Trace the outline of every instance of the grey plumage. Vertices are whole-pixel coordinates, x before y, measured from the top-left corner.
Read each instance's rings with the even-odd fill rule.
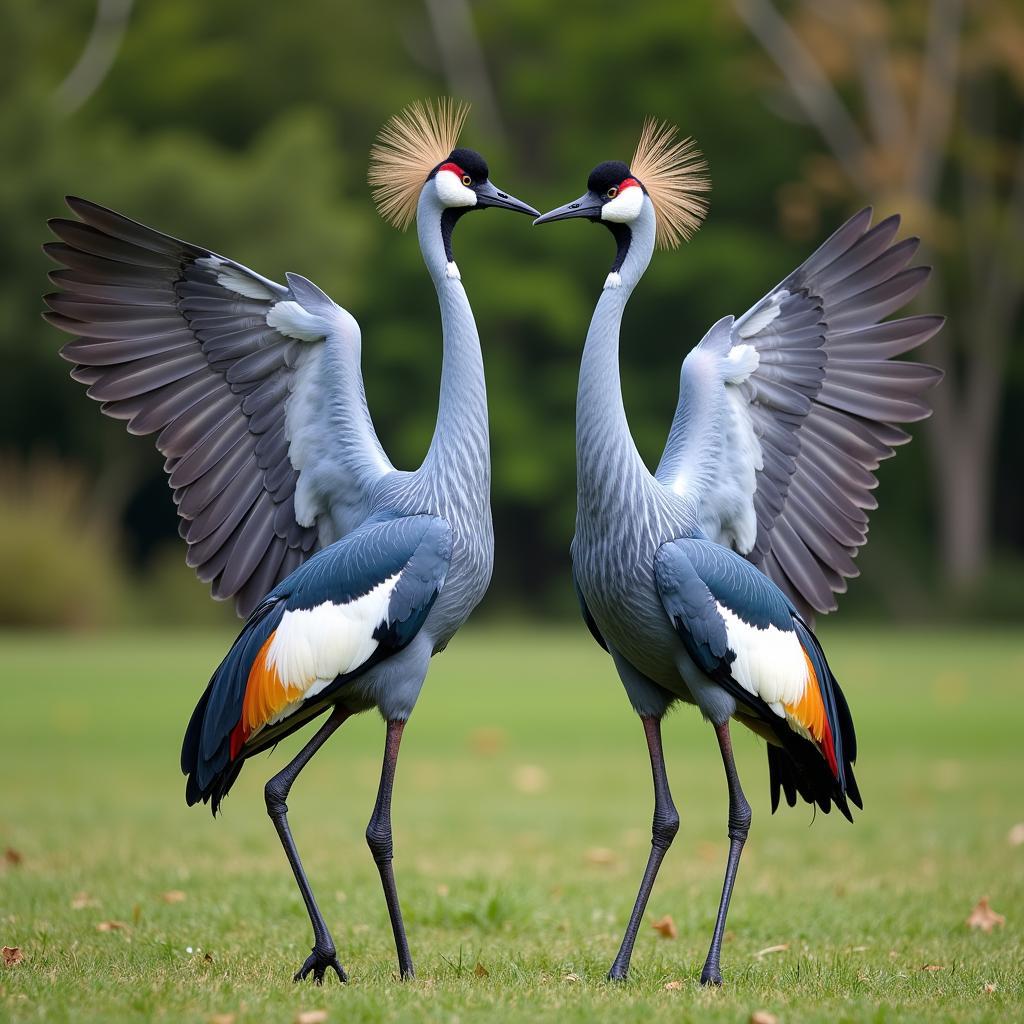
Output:
[[[768,740],[773,809],[783,793],[791,805],[798,794],[827,813],[834,805],[847,817],[862,803],[853,770],[857,743],[849,709],[809,624],[814,611],[828,611],[857,570],[854,558],[866,538],[876,467],[909,437],[894,423],[916,421],[929,413],[923,393],[942,377],[933,367],[890,360],[932,337],[943,321],[929,316],[877,323],[919,291],[928,269],[906,267],[918,244],[915,238],[892,244],[899,220],[890,217],[869,231],[870,210],[856,215],[745,315],[718,320],[682,363],[678,403],[661,462],[652,476],[631,439],[619,382],[619,329],[627,300],[649,263],[656,238],[655,201],[628,167],[610,161],[593,170],[585,196],[540,218],[540,222],[578,217],[611,222],[618,247],[616,262],[597,303],[582,356],[577,404],[577,523],[572,547],[573,579],[586,625],[609,654],[646,731],[656,796],[651,855],[630,921],[609,977],[624,979],[653,881],[680,822],[670,795],[661,744],[660,719],[678,699],[695,704],[716,729],[728,781],[730,853],[716,927],[701,981],[721,985],[720,954],[728,907],[751,816],[734,763],[728,723],[735,718]]]
[[[381,448],[366,405],[359,362],[361,335],[355,319],[308,279],[289,273],[284,287],[203,248],[168,237],[83,200],[67,200],[82,220],[50,222],[63,241],[46,249],[69,268],[52,275],[61,292],[47,297],[49,322],[76,337],[61,351],[92,398],[135,433],[155,433],[188,549],[186,561],[218,596],[231,596],[248,620],[200,699],[186,731],[181,760],[188,803],[210,802],[215,813],[247,759],[331,708],[330,716],[299,754],[265,788],[267,806],[306,903],[314,932],[314,949],[296,976],[321,982],[328,967],[346,979],[300,863],[288,823],[285,798],[300,769],[346,717],[376,707],[389,724],[381,786],[367,837],[381,874],[403,977],[413,973],[391,866],[390,795],[402,729],[414,706],[431,660],[464,622],[487,589],[493,557],[486,394],[479,337],[451,250],[452,226],[469,207],[497,206],[537,215],[533,209],[494,188],[482,157],[469,150],[451,150],[467,167],[438,171],[410,146],[394,157],[401,179],[416,189],[418,239],[442,312],[443,358],[437,423],[426,458],[415,472],[397,472]],[[451,111],[445,106],[440,124],[429,110],[412,116],[425,133],[423,149],[430,153]]]

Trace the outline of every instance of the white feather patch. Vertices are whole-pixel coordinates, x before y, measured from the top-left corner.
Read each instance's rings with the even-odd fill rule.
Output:
[[[229,290],[244,297],[260,300],[271,300],[276,297],[271,291],[258,281],[214,256],[197,259],[196,264],[215,271],[217,283]]]
[[[473,190],[464,185],[457,175],[453,171],[441,170],[435,176],[435,187],[439,198],[445,207],[471,207],[477,204],[477,195]]]
[[[332,325],[322,316],[310,313],[295,301],[287,300],[277,303],[267,312],[266,323],[284,336],[307,342],[320,340],[326,337]]]
[[[742,344],[732,347],[729,351],[726,358],[728,364],[726,382],[730,384],[740,384],[747,380],[758,368],[760,360],[759,354],[753,346],[746,344]]]
[[[618,193],[616,197],[602,206],[601,213],[602,220],[620,223],[630,223],[638,217],[643,206],[644,192],[640,186],[631,186]]]
[[[760,697],[781,717],[786,717],[784,706],[798,703],[808,683],[807,665],[803,649],[795,632],[782,630],[772,624],[762,629],[746,622],[719,601],[715,604],[725,623],[729,647],[737,654],[731,666],[731,673],[734,679],[749,692]]]
[[[774,321],[781,314],[781,304],[789,295],[788,291],[782,290],[769,297],[769,304],[738,324],[736,329],[738,337],[746,339],[754,336]]]
[[[457,265],[454,261],[450,261],[446,264],[445,273],[445,277],[448,279],[461,281],[461,274]]]
[[[621,278],[619,273],[613,271],[608,274],[603,288],[609,289],[613,289],[621,287]]]
[[[387,623],[387,612],[391,595],[401,575],[400,571],[377,585],[368,593],[345,604],[326,602],[312,608],[285,611],[266,654],[268,667],[273,666],[284,685],[301,691],[301,697],[287,706],[273,720],[281,721],[300,703],[319,692],[338,676],[353,671],[366,662],[379,645],[373,634],[380,625]]]

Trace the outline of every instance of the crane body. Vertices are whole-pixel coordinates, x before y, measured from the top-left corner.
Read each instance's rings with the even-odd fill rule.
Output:
[[[631,438],[619,378],[620,328],[625,308],[657,245],[673,246],[697,228],[703,215],[704,165],[689,143],[674,142],[675,129],[648,121],[631,165],[611,160],[594,168],[583,196],[538,218],[539,223],[582,217],[609,227],[618,247],[589,328],[580,367],[576,422],[578,508],[572,551],[573,580],[587,627],[608,652],[643,727],[651,759],[655,800],[650,857],[610,979],[625,979],[647,899],[681,821],[668,785],[661,735],[662,717],[678,701],[695,705],[716,731],[729,791],[729,854],[715,929],[700,980],[707,985],[721,985],[720,957],[727,913],[752,815],[733,760],[730,723],[736,720],[766,740],[773,811],[783,794],[791,807],[800,798],[827,812],[834,806],[852,821],[850,805],[863,806],[853,770],[857,742],[849,707],[812,629],[814,612],[828,612],[856,569],[853,558],[865,540],[876,465],[910,437],[893,424],[924,418],[930,409],[920,396],[942,376],[935,368],[891,360],[937,332],[942,318],[922,316],[882,321],[921,288],[928,268],[904,268],[917,245],[916,238],[891,245],[899,220],[892,217],[869,230],[870,211],[861,211],[743,317],[719,319],[683,361],[677,409],[660,465],[650,473]]]
[[[247,622],[212,677],[189,722],[180,756],[188,804],[209,803],[215,814],[246,760],[328,711],[329,715],[306,745],[265,787],[266,804],[311,919],[315,945],[294,978],[321,982],[329,968],[348,980],[299,858],[287,818],[287,797],[298,774],[327,739],[351,716],[376,707],[388,725],[381,781],[366,837],[380,872],[403,978],[415,974],[394,881],[390,806],[400,741],[434,654],[442,650],[488,589],[493,557],[487,405],[480,339],[452,248],[453,229],[464,214],[491,206],[534,215],[538,212],[494,187],[481,154],[455,145],[467,109],[442,102],[437,109],[417,104],[387,124],[372,154],[371,181],[383,216],[402,228],[415,219],[422,256],[437,291],[443,350],[437,423],[428,451],[416,471],[399,471],[387,460],[367,408],[360,367],[360,330],[354,318],[308,279],[291,273],[283,286],[209,250],[172,238],[84,200],[68,199],[79,219],[50,222],[61,241],[46,248],[67,269],[51,275],[62,291],[47,297],[50,322],[77,337],[61,351],[107,414],[126,420],[132,433],[157,433],[192,564],[219,597],[233,597]]]

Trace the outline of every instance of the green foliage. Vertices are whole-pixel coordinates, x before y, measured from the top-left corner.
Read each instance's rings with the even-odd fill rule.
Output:
[[[106,625],[116,621],[124,586],[121,563],[113,540],[114,534],[89,506],[89,490],[82,475],[53,460],[36,459],[27,467],[10,458],[0,461],[0,561],[6,585],[0,589],[0,623],[17,626],[73,627]]]
[[[825,644],[855,715],[861,747],[857,768],[867,807],[853,824],[800,807],[770,814],[763,743],[736,727],[737,764],[754,816],[729,919],[722,991],[702,992],[697,981],[713,923],[726,853],[726,788],[713,734],[694,709],[683,709],[664,726],[668,770],[683,826],[662,867],[625,986],[605,982],[643,869],[650,840],[650,770],[640,729],[605,654],[581,631],[486,631],[469,627],[437,662],[406,733],[394,791],[395,869],[419,979],[400,984],[379,877],[363,837],[377,787],[384,728],[376,714],[351,720],[308,766],[288,798],[293,834],[351,980],[343,989],[332,977],[322,990],[291,984],[291,974],[309,951],[310,932],[303,906],[264,807],[262,786],[297,750],[309,730],[246,765],[220,819],[185,805],[176,756],[185,722],[231,634],[190,632],[64,637],[0,636],[0,656],[9,680],[0,717],[0,746],[7,766],[0,843],[22,854],[20,866],[0,864],[0,944],[21,947],[25,961],[0,973],[0,1020],[166,1021],[206,1024],[217,1014],[234,1014],[237,1024],[295,1020],[299,1010],[326,1009],[329,1021],[593,1022],[746,1021],[760,1008],[785,1021],[1018,1021],[1024,1012],[1024,847],[1010,844],[1009,830],[1020,821],[1021,641],[1010,632],[826,631]],[[982,895],[1007,921],[990,933],[968,930],[965,918]],[[664,913],[674,917],[680,937],[666,941],[648,925]],[[122,930],[97,931],[103,921],[123,921]]]
[[[360,320],[367,393],[382,440],[397,466],[414,467],[423,456],[435,418],[440,353],[436,304],[412,235],[396,233],[375,217],[365,180],[367,152],[382,121],[412,99],[450,91],[425,5],[407,0],[383,8],[318,0],[258,9],[242,0],[135,4],[118,57],[96,92],[69,117],[59,113],[53,94],[81,53],[90,30],[91,5],[0,0],[7,33],[0,113],[0,297],[5,314],[0,323],[0,433],[24,452],[43,446],[90,468],[131,477],[135,489],[105,509],[110,523],[124,525],[130,497],[159,494],[160,459],[97,412],[55,354],[63,339],[37,318],[48,263],[38,250],[47,216],[61,215],[64,192],[83,194],[169,232],[203,243],[279,279],[287,269],[310,276]],[[472,12],[503,126],[487,123],[479,103],[463,139],[487,153],[497,183],[544,210],[580,193],[589,169],[601,159],[630,156],[644,115],[671,118],[697,139],[710,164],[714,187],[707,226],[681,251],[659,254],[625,320],[623,343],[623,386],[637,444],[651,465],[657,461],[674,406],[680,359],[722,313],[743,311],[806,255],[810,244],[849,211],[826,209],[810,237],[794,241],[781,224],[776,202],[821,146],[810,130],[775,114],[756,46],[724,4],[661,1],[623,9],[615,4],[504,2],[473,4]],[[494,600],[534,610],[572,608],[565,556],[574,522],[574,391],[583,335],[611,253],[609,240],[590,225],[576,224],[532,230],[527,219],[492,213],[465,221],[456,240],[459,262],[477,314],[488,368],[498,557]],[[918,550],[907,571],[919,575],[929,564],[934,517],[918,513],[929,492],[921,443],[902,453],[881,494],[891,545]],[[145,515],[167,523],[164,536],[132,537],[147,548],[173,537],[173,516],[151,496]],[[914,487],[894,486],[903,473]]]

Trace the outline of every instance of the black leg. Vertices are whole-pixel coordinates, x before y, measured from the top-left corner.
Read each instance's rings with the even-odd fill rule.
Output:
[[[347,709],[337,705],[326,721],[292,761],[280,772],[268,781],[265,787],[265,798],[268,813],[274,824],[304,900],[314,932],[314,945],[311,953],[294,977],[295,981],[303,980],[312,972],[316,984],[322,984],[326,969],[333,968],[342,982],[348,981],[347,975],[337,958],[335,945],[317,905],[291,834],[287,818],[287,796],[297,776],[317,751],[352,713]]]
[[[701,983],[706,986],[719,986],[723,983],[720,968],[720,955],[728,910],[743,847],[748,834],[751,820],[751,809],[743,793],[735,766],[728,720],[723,725],[715,727],[723,759],[729,791],[728,835],[730,840],[730,846],[722,894],[711,945],[701,976]]]
[[[394,933],[400,972],[402,979],[410,979],[416,976],[407,940],[393,872],[393,847],[391,817],[391,797],[400,744],[406,721],[392,720],[387,723],[386,744],[377,799],[366,833],[367,842],[379,870],[388,910]]]
[[[679,828],[679,816],[672,800],[665,769],[661,738],[660,719],[652,716],[641,716],[650,755],[654,786],[655,805],[652,829],[652,848],[636,900],[621,946],[608,975],[609,980],[621,981],[626,979],[633,948],[638,930],[661,863]]]

